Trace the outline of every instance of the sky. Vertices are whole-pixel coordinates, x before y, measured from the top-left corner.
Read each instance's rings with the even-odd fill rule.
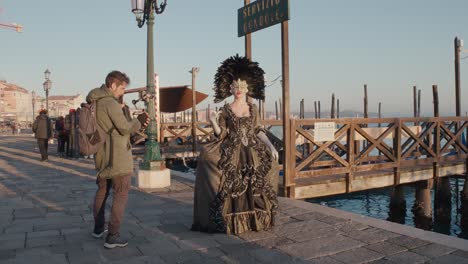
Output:
[[[340,109],[363,110],[363,85],[368,84],[369,112],[376,112],[381,101],[383,115],[388,117],[396,113],[411,114],[413,110],[413,85],[421,90],[421,115],[432,116],[432,84],[438,85],[441,115],[455,115],[454,40],[456,36],[466,41],[462,57],[468,56],[468,1],[464,0],[400,0],[386,1],[364,0],[359,1],[339,0],[318,1],[308,0],[290,0],[289,40],[290,52],[290,96],[291,111],[298,111],[300,99],[305,99],[305,111],[314,111],[314,101],[321,101],[322,110],[330,109],[332,92],[340,102]],[[130,0],[40,0],[0,0],[0,23],[15,22],[24,26],[22,33],[0,28],[0,78],[42,94],[45,68],[51,71],[52,88],[50,95],[63,95],[84,94],[103,83],[106,75],[112,70],[119,70],[128,74],[131,80],[130,88],[146,86],[146,26],[141,29],[137,27]],[[244,55],[244,38],[237,38],[237,10],[244,5],[242,0],[168,0],[166,10],[156,17],[154,36],[155,71],[160,75],[160,86],[191,84],[191,75],[188,71],[193,67],[201,68],[196,80],[197,90],[210,95],[199,107],[213,106],[213,82],[216,69],[224,59],[237,53]],[[266,73],[266,110],[273,110],[275,101],[281,97],[281,85],[279,81],[272,83],[281,73],[281,27],[280,24],[252,33],[252,59],[258,62]],[[461,61],[461,91],[462,115],[468,111],[468,58]]]

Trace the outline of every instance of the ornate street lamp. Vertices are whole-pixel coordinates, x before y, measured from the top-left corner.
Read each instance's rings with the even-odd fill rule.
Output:
[[[46,71],[44,73],[45,78],[45,82],[43,84],[43,88],[46,94],[46,107],[47,113],[49,109],[48,104],[48,100],[49,90],[51,89],[52,85],[52,83],[50,79],[50,73],[51,73],[47,68]]]
[[[35,101],[36,95],[35,91],[32,91],[31,96],[32,94],[32,111],[33,119],[32,119],[34,122],[35,118]]]
[[[145,144],[145,149],[144,160],[139,167],[145,170],[149,170],[161,168],[161,162],[152,162],[155,161],[162,161],[159,144],[156,140],[157,136],[157,126],[155,108],[155,98],[156,94],[155,87],[154,64],[153,45],[153,30],[155,14],[162,14],[165,8],[168,0],[164,0],[159,6],[157,0],[131,0],[132,11],[136,16],[137,23],[139,28],[143,27],[146,21],[147,27],[147,84],[146,88],[147,96],[146,107],[150,118],[150,122],[145,132],[147,135],[147,140]]]

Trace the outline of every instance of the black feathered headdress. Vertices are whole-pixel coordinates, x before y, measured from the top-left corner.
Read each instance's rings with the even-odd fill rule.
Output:
[[[241,57],[237,54],[230,57],[221,63],[215,75],[214,87],[215,95],[214,102],[217,103],[222,101],[232,95],[230,86],[234,80],[241,79],[246,81],[248,85],[248,91],[247,95],[253,98],[263,100],[265,96],[264,90],[265,86],[264,75],[264,71],[259,66],[257,62],[253,62],[243,56]]]

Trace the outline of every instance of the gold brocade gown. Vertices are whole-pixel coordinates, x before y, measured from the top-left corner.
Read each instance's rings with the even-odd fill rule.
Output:
[[[268,148],[256,135],[262,129],[258,122],[256,106],[249,103],[250,116],[246,117],[237,117],[231,110],[229,105],[222,106],[219,121],[221,132],[216,140],[203,145],[198,161],[196,177],[194,201],[194,216],[192,230],[208,232],[223,232],[229,234],[237,234],[252,230],[257,231],[270,229],[274,224],[274,217],[275,211],[278,206],[276,191],[278,175],[277,167]]]

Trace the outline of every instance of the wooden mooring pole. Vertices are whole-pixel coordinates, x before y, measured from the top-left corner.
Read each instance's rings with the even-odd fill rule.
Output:
[[[316,120],[318,117],[318,116],[317,101],[314,101],[314,116]]]
[[[367,84],[364,84],[364,118],[368,118],[368,97],[367,88]]]
[[[331,106],[331,119],[334,119],[335,117],[335,95],[336,94],[332,93]]]
[[[434,186],[434,222],[440,227],[449,232],[450,232],[451,212],[451,207],[452,205],[451,200],[452,196],[451,194],[450,177],[439,177],[440,173],[440,165],[436,159],[433,163],[433,179],[435,183]],[[433,97],[434,117],[439,117],[439,106],[438,89],[437,85],[433,85],[432,88],[433,93]],[[440,148],[440,139],[438,133],[434,133],[434,144],[433,149],[437,156],[439,156]],[[435,129],[440,130],[439,126],[437,124]]]
[[[276,120],[279,120],[279,114],[278,107],[278,103],[279,102],[275,101],[275,112]]]
[[[340,101],[341,100],[337,99],[337,110],[336,114],[338,119],[340,118]]]
[[[321,117],[321,108],[320,99],[318,102],[318,119],[322,118]]]

